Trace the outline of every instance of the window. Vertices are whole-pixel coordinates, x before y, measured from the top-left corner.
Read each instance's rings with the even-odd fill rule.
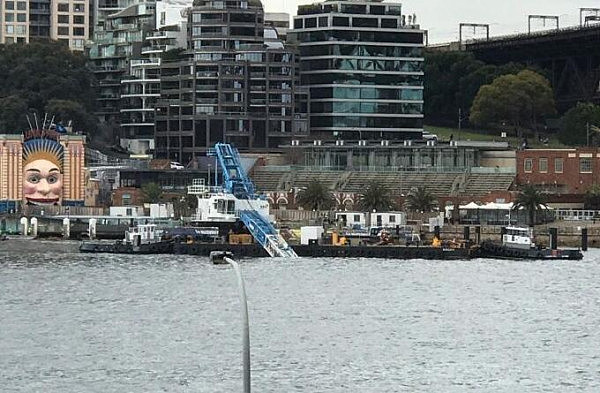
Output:
[[[524,172],[529,173],[531,173],[533,168],[533,159],[529,158],[526,158],[524,161]]]
[[[6,25],[5,32],[8,34],[14,34],[14,25]]]
[[[313,28],[317,27],[317,22],[316,18],[307,18],[305,21],[305,28]]]
[[[125,193],[122,196],[122,200],[123,206],[127,206],[132,204],[131,203],[132,198],[131,194]]]
[[[540,158],[539,161],[539,172],[542,173],[547,173],[548,171],[548,159],[546,158]]]
[[[27,8],[27,2],[22,1],[18,1],[17,4],[17,10],[26,10]]]
[[[360,215],[356,214],[355,214],[353,219],[355,223],[360,222]]]
[[[64,24],[68,24],[69,22],[69,15],[61,14],[59,14],[58,17],[58,23]]]
[[[58,35],[69,35],[69,28],[65,26],[65,27],[58,26]]]
[[[328,17],[319,17],[318,20],[319,27],[327,27],[328,25]]]
[[[14,38],[12,37],[6,37],[5,39],[5,43],[8,44],[10,44],[14,43]]]
[[[81,3],[75,3],[73,6],[73,12],[81,13],[85,12],[85,5]]]
[[[397,19],[382,19],[381,22],[381,27],[384,28],[397,28],[398,26]]]
[[[345,17],[333,17],[333,26],[349,26],[349,18]]]
[[[82,39],[75,39],[71,42],[73,42],[73,47],[78,48],[83,48],[84,46],[84,40]]]
[[[557,173],[563,173],[563,158],[555,158],[554,163],[554,172]]]
[[[390,215],[389,218],[389,223],[394,223],[396,222],[395,218],[397,218],[393,215]]]
[[[584,158],[580,158],[580,173],[592,173],[592,159],[588,157],[582,157]]]
[[[16,34],[21,35],[25,35],[27,30],[27,26],[23,25],[17,25],[16,24],[15,29]]]
[[[59,3],[58,6],[58,11],[61,12],[69,12],[69,4],[67,3]]]
[[[85,18],[84,16],[76,15],[77,16],[73,16],[73,23],[76,24],[85,24]]]
[[[5,22],[14,22],[14,14],[12,13],[9,13],[5,14]]]
[[[73,30],[73,35],[76,36],[84,36],[85,34],[85,28],[81,27],[74,27]]]
[[[17,22],[26,22],[27,20],[27,14],[23,13],[18,13],[17,16]]]
[[[16,9],[14,7],[14,2],[12,1],[7,1],[5,4],[5,9],[8,10],[12,10]]]

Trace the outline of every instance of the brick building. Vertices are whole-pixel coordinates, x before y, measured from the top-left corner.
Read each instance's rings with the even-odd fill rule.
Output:
[[[561,194],[583,194],[594,184],[600,183],[600,148],[575,148],[573,149],[529,149],[517,152],[517,185],[532,184],[550,193]]]

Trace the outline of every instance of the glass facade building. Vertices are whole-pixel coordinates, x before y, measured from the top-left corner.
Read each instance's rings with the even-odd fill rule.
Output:
[[[413,16],[408,18],[411,23],[406,23],[407,18],[401,13],[401,5],[397,3],[385,3],[380,0],[359,0],[355,1],[331,1],[299,7],[290,36],[300,47],[302,84],[310,88],[311,135],[325,139],[383,139],[387,140],[402,139],[420,136],[423,130],[423,62],[424,32],[414,22]]]

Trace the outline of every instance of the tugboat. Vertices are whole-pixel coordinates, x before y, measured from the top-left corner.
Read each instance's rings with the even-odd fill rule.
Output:
[[[162,239],[162,231],[157,229],[157,224],[139,224],[125,232],[125,238],[116,242],[83,242],[79,248],[80,252],[99,253],[115,253],[138,254],[152,254],[171,253],[173,249],[172,241]]]
[[[558,249],[544,248],[536,246],[533,235],[533,229],[525,227],[507,227],[505,232],[502,236],[502,245],[492,241],[485,241],[481,243],[477,254],[481,257],[505,259],[548,259],[555,260],[559,259],[566,260],[581,260],[583,256],[582,252],[577,249]]]

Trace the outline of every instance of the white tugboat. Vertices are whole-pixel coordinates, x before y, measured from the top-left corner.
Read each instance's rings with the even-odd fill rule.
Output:
[[[490,241],[485,241],[481,243],[477,254],[482,257],[508,259],[554,259],[579,260],[583,258],[581,251],[577,249],[553,249],[536,246],[533,234],[533,228],[525,227],[507,227],[502,235],[502,243],[500,244]]]

